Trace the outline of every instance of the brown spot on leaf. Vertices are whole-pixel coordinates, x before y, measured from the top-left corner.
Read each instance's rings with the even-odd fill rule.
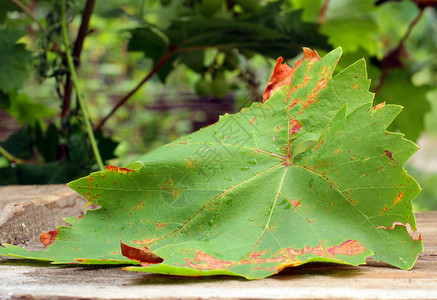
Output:
[[[59,235],[58,230],[53,230],[55,231],[51,231],[43,233],[40,234],[40,239],[41,241],[46,247],[54,243],[56,238]]]
[[[398,164],[398,163],[393,157],[393,152],[392,152],[388,150],[384,150],[385,153],[390,159],[391,160],[396,164]]]
[[[161,263],[165,260],[152,252],[148,247],[144,246],[140,249],[133,247],[127,245],[122,242],[121,243],[121,251],[122,255],[132,260],[136,260],[142,263],[156,264]]]
[[[250,126],[251,125],[256,121],[257,117],[254,117],[253,119],[249,121]]]
[[[334,155],[340,154],[339,153],[343,150],[340,149],[338,149],[334,151]]]

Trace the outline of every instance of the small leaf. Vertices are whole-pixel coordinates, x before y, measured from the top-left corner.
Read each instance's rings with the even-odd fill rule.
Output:
[[[297,145],[296,146],[293,151],[291,158],[293,158],[302,153],[316,146],[319,142],[320,141],[312,140],[306,140],[308,141],[304,141]]]

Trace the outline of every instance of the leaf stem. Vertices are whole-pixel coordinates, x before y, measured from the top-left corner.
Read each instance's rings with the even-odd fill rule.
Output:
[[[62,0],[61,5],[62,32],[64,41],[65,51],[66,56],[72,81],[75,88],[78,100],[83,116],[86,128],[92,148],[94,155],[100,170],[104,171],[104,166],[97,144],[90,122],[86,106],[81,94],[80,90],[73,60],[70,50],[70,44],[68,36],[66,16],[66,0]]]

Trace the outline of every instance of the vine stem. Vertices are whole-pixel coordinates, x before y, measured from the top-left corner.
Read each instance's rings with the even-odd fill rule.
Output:
[[[322,4],[322,6],[319,15],[319,22],[320,24],[324,24],[326,21],[326,13],[329,5],[329,1],[331,0],[324,0]]]
[[[201,46],[197,47],[188,47],[174,46],[168,51],[167,51],[155,65],[151,71],[127,94],[117,101],[115,105],[108,115],[101,120],[94,128],[94,133],[101,129],[109,118],[122,106],[128,101],[130,97],[134,94],[150,79],[154,76],[173,55],[178,52],[185,52],[203,50],[208,47]],[[230,48],[234,47],[233,44],[224,44],[222,45],[215,48]]]
[[[16,157],[7,151],[4,147],[0,146],[0,155],[1,155],[7,159],[11,164],[13,163],[17,165],[28,164],[38,165],[42,165],[42,163],[38,161],[21,159]]]
[[[9,162],[21,163],[21,160],[15,157],[6,150],[6,149],[1,146],[0,147],[0,154],[4,156]]]
[[[84,40],[88,33],[88,29],[89,23],[95,4],[95,0],[87,0],[85,7],[82,14],[82,19],[75,43],[74,43],[72,55],[75,68],[78,68],[80,64],[80,56],[82,51]],[[72,88],[71,83],[72,85],[71,78],[71,74],[67,74],[63,97],[64,101],[62,110],[61,115],[62,118],[65,117],[67,113],[70,108],[70,101]]]
[[[398,67],[403,67],[403,63],[401,60],[401,56],[404,55],[405,51],[404,45],[410,34],[415,25],[419,22],[423,14],[423,9],[419,7],[419,13],[412,21],[409,25],[406,32],[399,42],[397,47],[389,51],[383,58],[381,62],[382,69],[382,73],[380,77],[375,86],[374,91],[377,95],[381,90],[384,82],[387,76],[390,69]]]
[[[104,171],[105,169],[103,163],[92,128],[89,119],[88,115],[87,108],[81,94],[79,86],[76,72],[73,59],[70,50],[70,44],[68,36],[66,16],[66,0],[61,0],[61,11],[62,31],[65,49],[65,52],[69,69],[71,76],[72,81],[76,91],[77,97],[83,116],[86,128],[92,148],[94,155],[100,170]]]
[[[95,126],[94,131],[95,132],[96,132],[101,129],[106,122],[118,109],[120,107],[126,103],[132,95],[136,93],[143,85],[145,83],[157,73],[161,68],[172,56],[172,55],[178,50],[174,49],[169,51],[157,62],[155,66],[148,74],[148,75],[141,80],[134,89],[131,90],[131,91],[118,101],[109,114],[105,117]]]

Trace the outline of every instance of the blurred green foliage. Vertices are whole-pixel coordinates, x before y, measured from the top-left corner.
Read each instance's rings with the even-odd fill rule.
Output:
[[[219,114],[236,111],[254,101],[258,101],[277,57],[282,56],[291,64],[301,56],[301,47],[314,48],[322,54],[339,45],[345,51],[338,70],[363,57],[366,59],[376,101],[402,104],[405,108],[389,130],[401,131],[410,139],[437,137],[437,24],[435,7],[420,5],[410,0],[392,1],[318,0],[265,0],[261,1],[223,0],[128,0],[88,1],[67,1],[68,22],[73,49],[69,49],[75,55],[81,90],[89,108],[100,150],[106,164],[124,165],[137,156],[216,120]],[[0,144],[3,154],[0,158],[0,184],[60,183],[71,180],[89,173],[97,168],[84,127],[82,116],[76,101],[75,91],[69,82],[69,71],[65,61],[65,51],[60,34],[61,22],[59,0],[19,1],[20,7],[9,0],[0,0],[0,61]],[[420,175],[419,181],[427,190],[435,181],[435,175],[413,170]],[[437,192],[422,192],[428,203],[436,202]],[[117,103],[122,103],[107,120],[102,122]],[[87,15],[91,16],[86,30],[80,33]],[[83,47],[77,50],[77,42],[83,38]],[[419,204],[424,208],[436,208],[431,205]]]

